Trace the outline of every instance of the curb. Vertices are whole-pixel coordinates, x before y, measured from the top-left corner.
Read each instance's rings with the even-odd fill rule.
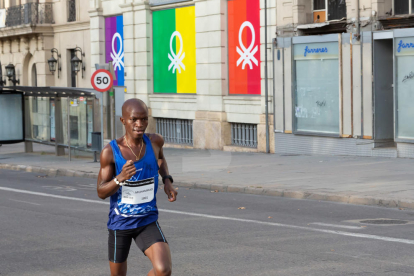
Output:
[[[188,188],[209,190],[221,192],[237,193],[281,197],[296,199],[304,199],[321,201],[345,203],[347,204],[375,206],[393,208],[414,209],[414,201],[378,198],[354,195],[342,195],[323,193],[315,193],[307,191],[297,191],[282,189],[271,189],[250,187],[246,187],[230,185],[214,184],[194,183],[176,182],[174,185],[181,188]],[[4,164],[0,164],[0,169],[42,173],[52,177],[64,176],[71,177],[77,177],[97,179],[99,173],[82,172],[63,169],[51,169],[33,166],[18,165]]]

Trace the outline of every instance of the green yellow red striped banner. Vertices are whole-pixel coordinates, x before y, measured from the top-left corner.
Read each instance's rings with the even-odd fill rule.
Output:
[[[196,55],[195,32],[195,6],[181,8],[162,10],[153,12],[153,53],[154,75],[154,93],[196,93]]]

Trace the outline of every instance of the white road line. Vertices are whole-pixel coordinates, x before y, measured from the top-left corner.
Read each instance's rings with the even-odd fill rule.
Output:
[[[17,200],[13,199],[9,199],[9,200],[17,202],[25,203],[29,204],[36,205],[40,206],[41,204],[34,203],[25,201]]]
[[[163,209],[158,210],[162,212],[191,216],[222,220],[235,221],[247,223],[251,223],[272,226],[294,229],[316,232],[323,233],[354,237],[359,238],[363,238],[377,240],[400,243],[407,244],[414,244],[414,240],[393,238],[389,237],[375,235],[363,234],[340,231],[329,230],[307,227],[276,223],[245,219],[236,218],[232,217],[218,216],[196,213],[178,211]],[[35,192],[4,187],[0,187],[0,191],[1,190],[19,193],[29,194],[69,200],[109,205],[109,202],[77,198],[50,194]]]
[[[329,224],[317,222],[313,223],[309,223],[309,224],[323,226],[337,228],[351,229],[355,230],[359,230],[366,229],[366,228],[354,226],[343,225]]]

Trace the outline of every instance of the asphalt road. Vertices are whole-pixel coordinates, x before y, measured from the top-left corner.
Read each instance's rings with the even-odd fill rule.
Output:
[[[414,211],[349,205],[334,203],[229,193],[217,193],[209,191],[180,188],[177,203],[169,203],[161,189],[158,195],[158,203],[160,210],[160,223],[172,249],[173,275],[183,276],[192,275],[319,275],[414,275],[414,231]],[[107,256],[107,232],[106,228],[108,203],[99,199],[96,194],[95,185],[91,179],[62,177],[54,178],[45,177],[39,174],[0,170],[0,275],[89,275],[109,275]],[[128,262],[128,275],[146,275],[152,264],[133,244]],[[353,220],[378,218],[405,220],[405,225],[375,225],[358,223]]]

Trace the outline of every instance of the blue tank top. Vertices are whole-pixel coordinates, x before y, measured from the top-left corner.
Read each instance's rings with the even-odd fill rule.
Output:
[[[158,211],[156,203],[156,195],[158,188],[158,172],[159,168],[152,146],[150,139],[144,134],[143,138],[146,145],[146,150],[144,157],[134,163],[137,170],[136,174],[129,180],[125,186],[121,186],[115,194],[110,197],[110,206],[109,219],[107,225],[110,230],[122,230],[133,229],[147,225],[158,220]],[[115,162],[116,175],[120,174],[125,163],[127,162],[122,155],[116,139],[110,142]]]

